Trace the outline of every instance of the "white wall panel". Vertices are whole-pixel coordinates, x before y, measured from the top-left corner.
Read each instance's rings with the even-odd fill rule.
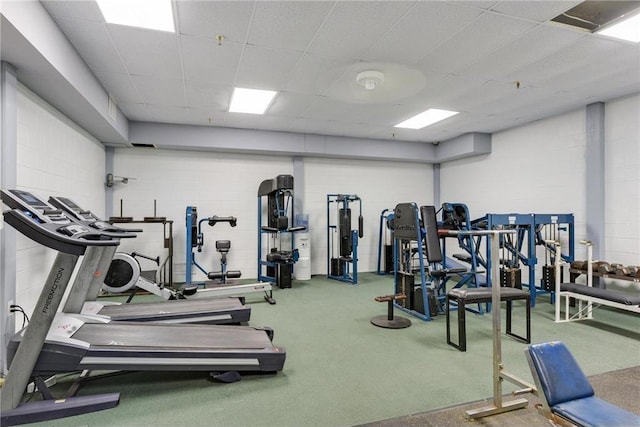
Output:
[[[19,86],[17,101],[17,119],[18,123],[17,142],[17,188],[32,192],[45,201],[52,195],[69,197],[97,212],[104,212],[104,173],[105,151],[100,143],[49,105],[23,86]],[[22,306],[27,313],[31,313],[55,256],[55,252],[42,246],[19,234],[17,245],[17,294],[16,303]],[[22,324],[18,321],[18,327]]]
[[[238,222],[234,229],[224,222],[213,227],[203,224],[204,242],[203,251],[196,254],[198,262],[208,271],[218,271],[220,257],[215,248],[215,240],[231,240],[231,249],[228,255],[228,269],[241,270],[243,278],[257,278],[257,191],[261,182],[281,174],[292,174],[292,163],[289,157],[231,154],[139,148],[135,149],[116,149],[114,159],[114,175],[136,178],[127,184],[115,183],[114,188],[114,215],[120,215],[120,200],[123,205],[123,215],[141,219],[146,216],[153,216],[154,199],[156,200],[157,214],[173,221],[174,253],[174,282],[181,283],[185,281],[186,244],[185,217],[187,206],[196,206],[199,219],[212,216],[237,216]],[[163,248],[162,226],[155,224],[142,224],[144,231],[137,239],[122,242],[120,251],[134,251],[153,256],[165,257],[166,252]],[[204,280],[205,276],[198,272],[193,280]],[[141,260],[143,269],[154,267]]]
[[[374,161],[359,161],[306,158],[305,163],[305,213],[309,214],[311,241],[312,274],[327,274],[327,194],[357,194],[362,200],[364,224],[364,236],[359,242],[359,272],[376,271],[380,212],[384,209],[393,210],[396,204],[403,202],[415,202],[420,205],[433,204],[433,180],[432,165]],[[352,211],[352,228],[357,229],[357,213]]]
[[[605,256],[606,261],[621,263],[627,265],[640,265],[640,120],[640,94],[606,103],[605,108]]]

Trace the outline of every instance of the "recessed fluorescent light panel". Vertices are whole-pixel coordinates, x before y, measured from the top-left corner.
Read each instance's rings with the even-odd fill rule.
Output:
[[[99,7],[107,23],[123,25],[170,32],[175,32],[174,20],[171,0],[96,0]]]
[[[459,112],[437,109],[429,109],[394,126],[400,128],[416,129],[420,129],[455,115]]]
[[[617,23],[597,32],[599,34],[604,35],[637,43],[640,42],[640,13],[636,13],[635,15],[627,18]]]
[[[229,112],[237,112],[255,114],[264,114],[276,94],[276,91],[250,89],[244,88],[235,88],[231,99],[231,103],[229,108]]]

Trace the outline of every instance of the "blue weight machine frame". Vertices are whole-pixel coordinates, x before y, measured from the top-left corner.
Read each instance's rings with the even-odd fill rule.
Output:
[[[212,226],[219,222],[227,222],[234,228],[238,220],[234,217],[221,217],[215,216],[203,218],[198,221],[197,214],[197,208],[194,206],[187,206],[186,211],[186,266],[185,291],[204,284],[204,281],[194,284],[192,280],[193,265],[209,278],[212,279],[212,273],[207,270],[197,262],[193,249],[197,248],[198,253],[202,251],[202,247],[204,243],[204,236],[202,230],[202,224],[205,222]],[[236,278],[240,277],[240,271],[228,271],[226,264],[226,254],[223,254],[221,265],[221,270],[218,275],[222,284],[227,284],[227,275],[231,278]]]
[[[560,231],[568,230],[568,254],[562,254],[562,259],[567,262],[573,262],[575,250],[575,227],[573,214],[487,214],[471,221],[467,205],[460,203],[443,203],[443,223],[453,229],[468,231],[474,230],[511,229],[516,231],[515,238],[511,240],[500,236],[500,248],[510,253],[527,268],[528,276],[528,282],[521,285],[528,288],[531,296],[531,307],[535,306],[536,296],[542,294],[551,294],[551,303],[554,299],[553,292],[536,285],[535,270],[538,260],[536,254],[536,246],[543,246],[547,252],[555,253],[555,246],[548,242],[543,235],[546,226],[557,226]],[[481,266],[487,269],[487,263],[480,252],[482,246],[483,236],[458,236],[459,246],[469,255],[472,267]],[[479,274],[476,278],[476,286],[491,286],[491,280]],[[488,238],[484,243],[488,259],[491,255]]]
[[[340,281],[354,285],[358,285],[358,239],[363,237],[362,199],[357,195],[339,194],[327,194],[327,278]],[[351,229],[351,211],[350,204],[357,203],[359,208],[358,225],[358,231]],[[331,206],[335,203],[338,217],[335,224],[331,222]],[[334,254],[334,241],[332,238],[336,233],[339,235],[338,246],[338,254]],[[344,215],[347,219],[343,223],[340,218]],[[349,230],[345,232],[342,228],[348,226]]]

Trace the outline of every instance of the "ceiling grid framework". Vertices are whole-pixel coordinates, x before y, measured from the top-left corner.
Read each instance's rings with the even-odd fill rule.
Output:
[[[94,1],[42,1],[48,12],[130,121],[212,126],[318,134],[373,139],[423,142],[444,141],[472,131],[489,133],[640,91],[640,46],[551,22],[552,18],[580,3],[576,1],[174,1],[177,34],[107,24]],[[393,82],[393,72],[403,67],[420,72],[425,82],[415,91],[393,97],[368,94],[354,80],[359,71],[384,67],[386,81]],[[227,112],[233,86],[279,91],[270,109],[262,116]],[[458,115],[420,130],[398,129],[393,125],[431,107],[459,111]]]

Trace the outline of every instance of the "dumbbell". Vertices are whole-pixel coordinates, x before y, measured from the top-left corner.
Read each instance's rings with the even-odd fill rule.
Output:
[[[614,272],[614,270],[610,264],[606,262],[600,262],[598,266],[597,271],[600,273],[606,274],[610,274]]]
[[[571,264],[571,268],[573,269],[582,270],[586,270],[588,262],[586,261],[573,261]]]

